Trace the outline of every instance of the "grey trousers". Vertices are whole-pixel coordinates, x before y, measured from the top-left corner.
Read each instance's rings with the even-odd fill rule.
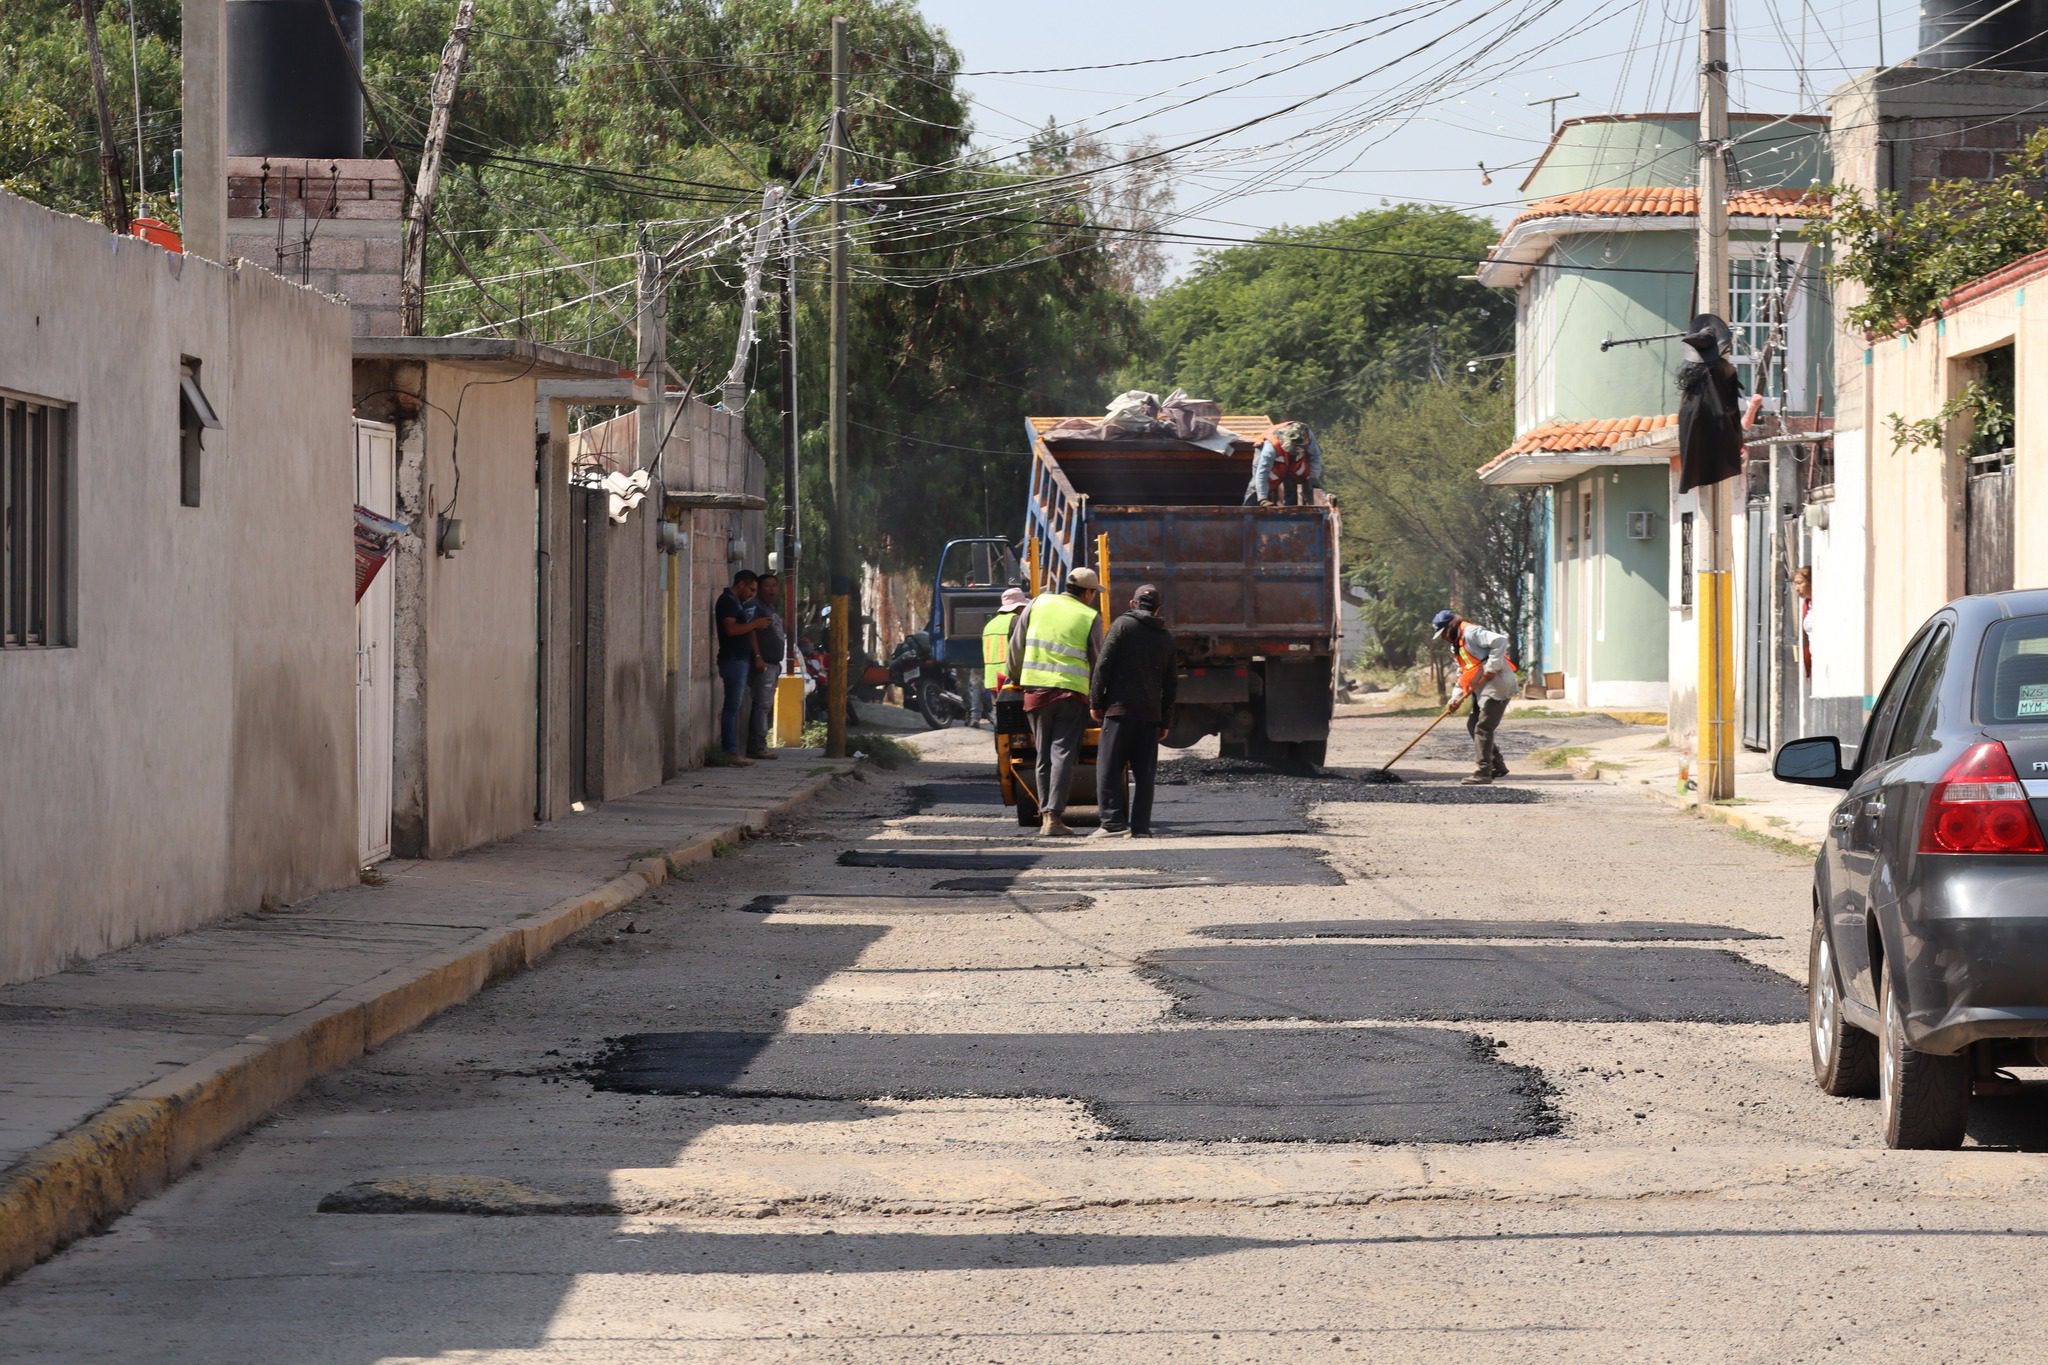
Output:
[[[1507,769],[1494,735],[1509,704],[1506,699],[1482,700],[1474,697],[1472,711],[1468,718],[1468,733],[1472,736],[1475,747],[1475,776],[1494,777],[1506,774]]]
[[[757,669],[750,674],[749,685],[751,709],[747,719],[747,747],[749,754],[766,751],[773,715],[775,694],[780,675],[776,668]]]
[[[1037,759],[1036,776],[1041,815],[1063,815],[1068,803],[1068,795],[1082,742],[1091,717],[1085,700],[1069,696],[1027,713]]]

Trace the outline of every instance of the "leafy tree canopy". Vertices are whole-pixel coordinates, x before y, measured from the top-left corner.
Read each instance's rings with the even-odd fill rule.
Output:
[[[1468,357],[1501,350],[1512,323],[1513,300],[1458,277],[1469,274],[1497,234],[1491,223],[1446,209],[1401,204],[1305,228],[1281,229],[1261,235],[1259,243],[1206,254],[1186,281],[1164,291],[1146,310],[1153,373],[1130,375],[1219,400],[1228,411],[1260,411],[1324,427],[1363,410],[1383,387],[1406,376],[1443,372]]]
[[[1809,236],[1834,248],[1829,278],[1862,285],[1867,297],[1847,310],[1845,320],[1882,339],[1908,332],[1938,314],[1941,305],[1958,287],[2048,246],[2048,209],[2041,200],[2042,181],[2048,174],[2048,129],[2033,133],[2003,173],[1987,180],[1935,181],[1923,197],[1909,204],[1896,191],[1881,191],[1870,202],[1853,186],[1836,185],[1829,188],[1826,211],[1809,225]]]

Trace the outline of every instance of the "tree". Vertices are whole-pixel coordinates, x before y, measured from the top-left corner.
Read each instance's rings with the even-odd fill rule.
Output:
[[[1430,614],[1445,605],[1521,641],[1535,609],[1526,587],[1538,548],[1538,495],[1532,490],[1498,490],[1482,484],[1472,472],[1506,446],[1513,432],[1511,387],[1500,382],[1458,379],[1408,381],[1387,390],[1359,417],[1324,436],[1328,482],[1344,508],[1343,557],[1368,595],[1363,613],[1374,629],[1383,664],[1407,668],[1428,644]]]
[[[1832,248],[1829,279],[1862,285],[1867,297],[1846,311],[1847,321],[1882,339],[1908,332],[1937,315],[1942,304],[1958,287],[2048,246],[2048,209],[2041,200],[2042,181],[2048,174],[2048,128],[2033,134],[2003,172],[1989,179],[1936,181],[1910,205],[1897,191],[1881,191],[1868,203],[1854,186],[1830,186],[1825,211],[1809,223],[1808,236]]]
[[[1223,403],[1226,411],[1261,412],[1325,427],[1363,411],[1383,388],[1404,378],[1445,373],[1468,356],[1500,350],[1512,324],[1513,301],[1464,279],[1496,235],[1491,223],[1445,209],[1403,204],[1305,228],[1288,228],[1262,234],[1257,244],[1207,253],[1188,279],[1153,299],[1144,314],[1152,348],[1144,370],[1126,375],[1144,388],[1174,384]]]

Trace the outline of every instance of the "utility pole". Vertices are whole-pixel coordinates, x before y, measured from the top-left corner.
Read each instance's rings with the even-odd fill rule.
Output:
[[[476,0],[460,0],[433,85],[431,112],[405,235],[401,335],[420,336],[423,327],[425,238],[440,174],[444,149],[457,90],[465,66]]]
[[[99,141],[104,221],[111,232],[126,235],[131,221],[125,192],[119,147],[115,140],[101,48],[97,31],[98,0],[80,0],[80,9],[84,22],[91,80],[94,89]]]
[[[646,400],[637,408],[636,464],[641,469],[656,468],[666,427],[665,354],[665,295],[660,254],[653,249],[643,226],[636,254],[637,273],[636,344],[636,373],[646,388]],[[662,490],[651,490],[658,499]],[[689,401],[686,393],[681,401]]]
[[[797,261],[793,235],[785,218],[783,226],[785,265],[784,285],[778,292],[778,344],[782,401],[783,455],[782,557],[779,564],[785,632],[784,673],[777,683],[775,715],[778,745],[793,746],[799,744],[804,715],[803,685],[805,667],[797,644],[798,590],[802,566],[799,539],[798,449],[800,426],[797,399],[797,354],[795,330]]]
[[[1732,597],[1732,478],[1707,485],[1706,533],[1695,595],[1699,636],[1698,723],[1698,788],[1702,800],[1723,801],[1735,795]],[[1728,138],[1726,0],[1701,0],[1697,287],[1697,311],[1726,317],[1729,294],[1726,151]]]
[[[832,115],[829,167],[833,198],[830,207],[830,355],[828,468],[832,493],[829,599],[831,607],[829,696],[827,756],[846,757],[850,658],[849,641],[852,586],[852,538],[848,518],[849,495],[847,466],[848,256],[845,234],[844,195],[848,183],[845,156],[846,93],[848,74],[847,20],[835,16],[832,22]]]

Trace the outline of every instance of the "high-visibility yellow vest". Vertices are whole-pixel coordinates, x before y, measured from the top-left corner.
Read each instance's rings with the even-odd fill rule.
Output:
[[[1040,595],[1029,609],[1021,675],[1016,681],[1025,688],[1056,688],[1087,694],[1091,680],[1088,646],[1097,618],[1097,611],[1064,592]]]
[[[1006,670],[1010,635],[1018,608],[996,613],[987,623],[982,634],[983,661],[985,670],[1000,672]]]

